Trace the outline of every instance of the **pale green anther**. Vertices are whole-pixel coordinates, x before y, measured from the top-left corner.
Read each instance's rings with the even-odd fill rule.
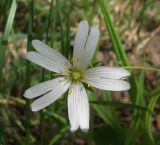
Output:
[[[91,85],[90,82],[89,84],[88,82],[87,84],[90,89]]]
[[[73,61],[71,62],[75,61],[79,62],[81,60],[77,57],[72,57],[71,61]]]
[[[69,94],[73,93],[73,89],[71,88],[70,87],[68,92]]]

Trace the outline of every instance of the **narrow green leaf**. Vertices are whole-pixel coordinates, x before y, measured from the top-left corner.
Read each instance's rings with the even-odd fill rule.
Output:
[[[65,35],[63,25],[63,20],[61,14],[62,10],[61,9],[61,3],[63,3],[59,0],[56,0],[56,2],[58,14],[59,19],[60,23],[60,27],[61,39],[61,46],[62,54],[65,55],[66,55],[65,52]]]
[[[152,113],[157,102],[160,97],[160,88],[156,95],[152,97],[148,105],[148,109],[152,112],[146,112],[145,117],[145,128],[146,130],[151,143],[152,144],[156,143],[155,142],[152,134]]]
[[[125,50],[121,42],[120,36],[119,35],[111,19],[108,6],[107,7],[107,2],[103,0],[97,0],[99,3],[99,5],[103,14],[104,18],[108,33],[112,42],[114,51],[116,55],[118,60],[122,66],[126,66],[128,67],[130,66],[127,56],[125,52]],[[138,87],[137,84],[136,79],[133,74],[132,76],[131,74],[130,81],[131,85],[131,89],[129,91],[131,98],[132,96],[132,100],[135,104],[135,100],[137,97],[137,91]],[[129,68],[130,72],[132,72],[131,68],[130,70]]]
[[[25,110],[25,118],[26,118],[24,126],[25,126],[25,134],[26,132],[25,143],[26,145],[30,145],[31,142],[30,137],[30,131],[31,133],[30,128],[31,130],[30,125],[30,119],[31,115],[30,108],[30,100],[26,99]],[[32,50],[32,46],[31,44],[32,38],[33,28],[33,24],[34,10],[35,4],[34,0],[31,0],[30,4],[29,2],[30,12],[29,19],[28,34],[27,47],[27,51],[28,51]],[[25,89],[28,89],[30,86],[31,77],[30,74],[31,69],[30,62],[26,60],[26,74]]]
[[[13,0],[11,5],[9,13],[5,27],[3,38],[4,39],[0,40],[0,46],[1,44],[0,51],[0,61],[1,59],[0,64],[0,93],[2,90],[2,71],[5,63],[4,59],[4,55],[6,50],[6,48],[8,37],[12,28],[14,18],[17,7],[17,3],[16,0]]]
[[[13,0],[11,6],[9,13],[9,14],[6,25],[4,32],[4,40],[7,40],[8,37],[12,28],[14,18],[17,7],[17,3],[16,0]]]
[[[51,0],[50,8],[49,11],[48,16],[46,20],[46,26],[45,30],[46,36],[46,40],[45,38],[46,44],[47,44],[49,40],[49,30],[51,22],[51,18],[53,9],[53,0]],[[44,125],[44,110],[41,110],[40,113],[40,128],[41,134],[40,139],[41,145],[45,144],[44,143],[44,135],[43,135],[45,131],[44,127],[43,123]],[[42,68],[41,78],[41,82],[44,82],[46,78],[46,72],[45,68]]]
[[[70,49],[70,14],[69,16],[70,12],[69,10],[67,13],[67,17],[66,15],[67,19],[66,22],[67,20],[66,25],[66,29],[67,27],[66,34],[66,39],[65,48],[65,52],[64,53],[67,58],[69,56],[69,52],[71,52]],[[69,9],[70,11],[70,8]]]
[[[2,79],[3,81],[3,77],[2,75],[3,69],[5,65],[5,60],[4,56],[6,51],[6,47],[9,35],[12,28],[14,18],[17,7],[17,3],[16,0],[13,0],[10,7],[8,16],[6,24],[4,30],[4,34],[1,40],[0,41],[0,94],[3,94],[3,90],[2,87],[3,83]],[[4,124],[3,123],[4,119],[3,121],[3,118],[0,127],[0,144],[4,144],[5,142]],[[4,109],[6,113],[7,111],[5,110],[7,106],[6,106],[2,108],[1,107],[0,105],[0,116],[3,116],[3,114]],[[4,7],[4,5],[6,1],[2,1],[1,3]],[[0,95],[0,97],[4,96],[5,95]],[[6,114],[7,116],[7,113]]]
[[[90,101],[91,104],[100,105],[104,105],[117,108],[122,108],[135,109],[147,111],[148,110],[147,107],[142,106],[138,105],[131,104],[125,103],[114,102],[108,101]]]
[[[138,70],[142,70],[151,71],[160,72],[160,69],[158,68],[152,67],[138,66],[125,66],[121,68],[127,69]]]
[[[110,125],[113,129],[117,130],[121,130],[122,132],[122,129],[119,123],[115,122],[111,116],[109,115],[108,114],[106,109],[104,105],[99,105],[92,103],[94,104],[91,103],[91,105],[97,113],[104,121],[105,123]],[[87,92],[90,102],[93,102],[97,101],[96,97],[93,92],[89,91]]]
[[[55,40],[56,36],[55,38],[56,34],[56,27],[57,17],[58,11],[57,13],[58,9],[57,11],[58,7],[57,9],[57,4],[53,7],[51,15],[51,23],[52,21],[51,26],[52,26],[51,29],[52,27],[51,40],[51,44],[54,49],[54,43],[56,39]]]
[[[105,108],[107,109],[106,113],[108,117],[109,115],[110,120],[113,122],[115,122],[115,124],[119,124],[119,126],[121,126],[120,122],[118,118],[114,109],[115,109],[115,108],[108,105],[104,105],[108,107]],[[109,102],[113,101],[110,99],[112,98],[109,93],[108,91],[102,91],[103,100],[106,101],[111,101]]]
[[[52,111],[53,112],[47,111],[49,110],[44,109],[44,113],[49,114],[47,115],[51,116],[59,122],[64,125],[68,124],[67,123],[66,119],[62,116]]]
[[[54,145],[63,135],[64,137],[65,132],[67,132],[69,128],[68,126],[63,128],[58,132],[57,132],[55,136],[53,137],[49,143],[49,145]]]
[[[117,57],[118,61],[123,62],[121,63],[125,66],[129,66],[129,63],[127,57],[125,53],[125,51],[123,47],[119,36],[112,21],[110,17],[110,12],[109,14],[107,3],[104,2],[104,0],[98,0],[99,4],[103,14],[104,18],[107,28],[108,33],[112,41],[113,47]]]
[[[133,139],[137,136],[135,135],[138,135],[138,129],[141,122],[143,117],[142,114],[143,113],[139,111],[141,110],[135,110],[133,113],[132,120],[130,124],[129,125],[128,130],[126,134],[126,144],[130,145],[132,143],[133,145],[135,140]],[[136,106],[143,105],[143,106],[145,105],[144,102],[143,92],[144,88],[144,70],[141,70],[141,74],[140,75],[138,84],[137,97],[135,99],[135,104]]]

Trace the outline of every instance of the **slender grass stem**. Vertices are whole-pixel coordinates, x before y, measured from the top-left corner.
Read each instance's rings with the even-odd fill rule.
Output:
[[[5,65],[6,61],[5,60],[5,53],[7,49],[7,45],[9,36],[12,29],[13,24],[16,11],[17,7],[17,3],[16,0],[14,0],[10,3],[6,3],[6,1],[1,1],[0,3],[2,7],[0,7],[0,11],[3,11],[3,6],[4,8],[5,4],[9,4],[9,12],[8,16],[4,30],[4,34],[1,40],[0,41],[0,99],[5,96],[3,89],[3,69]],[[3,111],[7,108],[3,107],[2,109],[0,105],[0,119],[1,117],[0,126],[0,144],[5,144],[5,137],[6,139],[5,135],[4,130],[6,122],[3,119]],[[0,15],[1,17],[1,13]],[[5,12],[4,13],[5,15]]]
[[[57,12],[59,19],[60,23],[60,27],[61,41],[61,46],[62,54],[65,55],[66,55],[65,52],[65,37],[63,25],[63,22],[61,14],[62,10],[61,9],[61,1],[57,0],[56,0],[57,10],[58,14]]]
[[[147,135],[148,135],[149,143],[149,144],[154,145],[155,143],[154,137],[152,133],[152,113],[157,102],[160,97],[160,88],[159,88],[156,94],[154,94],[156,95],[152,97],[148,105],[148,109],[151,111],[151,112],[147,112],[145,114],[145,118],[144,123]]]
[[[51,19],[53,8],[53,0],[52,0],[50,6],[49,15],[47,20],[46,33],[46,44],[48,42],[49,38],[49,26],[50,28]],[[44,120],[44,112],[43,109],[40,113],[40,118],[41,132],[41,144],[43,145],[44,143],[44,134],[43,136],[44,130],[43,124]],[[41,80],[42,82],[45,81],[45,72],[46,72],[44,68],[42,69],[42,73]]]
[[[30,139],[31,130],[30,129],[30,114],[31,116],[30,107],[30,102],[27,98],[26,100],[25,109],[25,134],[26,132],[25,143],[26,145],[30,145],[31,144]],[[30,14],[29,21],[28,34],[27,49],[27,51],[30,51],[32,48],[31,44],[32,38],[33,28],[33,24],[34,8],[34,0],[33,0],[29,3],[30,9]],[[30,63],[29,61],[26,61],[26,78],[25,87],[26,89],[30,87],[30,80],[31,82],[30,72],[31,68]]]

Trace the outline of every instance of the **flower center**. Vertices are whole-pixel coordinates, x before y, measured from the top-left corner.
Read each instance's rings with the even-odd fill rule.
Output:
[[[70,73],[70,75],[72,82],[78,83],[81,82],[82,78],[83,80],[84,74],[81,70],[76,69],[72,69]]]
[[[74,80],[79,80],[81,76],[81,73],[79,72],[74,72],[73,71],[72,76]]]
[[[75,83],[80,83],[84,77],[84,72],[82,70],[74,68],[72,68],[68,70],[68,76],[66,78]]]

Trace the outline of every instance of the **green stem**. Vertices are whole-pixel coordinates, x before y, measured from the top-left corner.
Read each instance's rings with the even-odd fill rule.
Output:
[[[144,70],[155,71],[160,72],[160,69],[152,67],[138,66],[126,66],[121,68],[130,69],[137,69]]]
[[[53,5],[53,0],[51,2],[49,13],[49,15],[47,20],[46,33],[46,44],[48,42],[49,38],[49,30],[52,13]],[[44,134],[43,136],[44,130],[43,124],[44,120],[44,112],[43,109],[40,113],[40,118],[41,132],[41,144],[43,145],[44,143],[44,136],[43,138]],[[42,72],[42,76],[41,80],[42,82],[45,81],[45,70],[43,67]]]
[[[25,134],[26,132],[25,143],[27,145],[31,145],[30,138],[30,114],[31,116],[30,107],[30,102],[27,98],[25,106],[25,118],[26,116],[25,125]],[[29,22],[28,35],[27,50],[28,51],[30,51],[32,48],[31,43],[32,39],[33,25],[34,8],[34,0],[33,0],[28,4],[32,7],[29,8],[31,9],[30,14]],[[31,67],[30,66],[30,62],[28,61],[26,61],[26,78],[25,87],[26,89],[30,87],[30,79],[31,81],[30,75],[30,71]]]

